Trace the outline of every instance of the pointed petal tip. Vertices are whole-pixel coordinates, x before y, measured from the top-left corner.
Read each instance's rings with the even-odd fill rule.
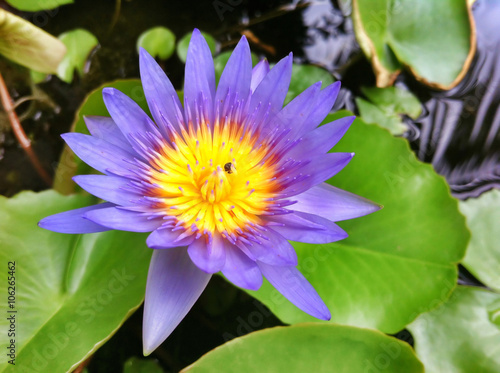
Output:
[[[44,218],[37,222],[37,226],[44,229],[48,229],[46,227],[46,221],[47,217],[45,218]]]
[[[108,96],[114,96],[114,95],[118,90],[112,87],[105,87],[104,89],[103,87],[102,93],[103,97]]]
[[[159,341],[155,340],[151,337],[150,337],[146,331],[147,330],[145,326],[143,326],[143,354],[144,356],[148,356],[152,353],[162,344],[164,340]]]
[[[140,68],[143,68],[147,66],[143,66],[149,62],[152,62],[157,63],[153,56],[145,49],[142,47],[140,47],[139,50],[139,58]]]
[[[327,311],[324,315],[323,313],[323,317],[321,319],[326,321],[330,321],[331,319],[331,314],[329,310],[327,309],[325,310]]]

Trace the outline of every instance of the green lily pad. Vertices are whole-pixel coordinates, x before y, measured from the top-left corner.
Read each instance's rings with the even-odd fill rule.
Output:
[[[322,81],[322,88],[323,88],[335,82],[335,80],[331,73],[321,67],[313,65],[305,65],[293,64],[292,75],[289,89],[285,101],[285,105],[310,86],[318,81]]]
[[[386,130],[356,119],[344,137],[333,150],[337,152],[356,152],[355,156],[348,166],[328,182],[335,186],[367,198],[385,206],[382,210],[361,218],[338,223],[350,236],[346,239],[335,243],[320,245],[293,243],[299,258],[299,268],[316,289],[331,311],[333,322],[378,329],[387,333],[394,333],[402,329],[421,313],[431,310],[446,300],[455,286],[457,278],[457,264],[464,255],[469,236],[464,217],[459,213],[457,200],[453,198],[443,177],[437,174],[430,165],[418,161],[405,140],[393,136]],[[259,291],[250,293],[270,308],[283,322],[291,324],[307,321],[319,321],[297,309],[266,281]],[[346,111],[327,116],[326,123],[345,115]]]
[[[365,54],[370,60],[377,78],[377,86],[386,87],[391,85],[404,66],[408,67],[418,80],[433,87],[441,89],[449,89],[456,85],[464,76],[472,60],[475,51],[476,39],[470,6],[465,1],[445,0],[440,1],[428,0],[421,1],[403,0],[399,1],[387,0],[376,1],[364,0],[353,0],[353,18],[356,36]]]
[[[368,123],[378,124],[383,127],[388,129],[393,135],[400,135],[407,131],[407,127],[404,123],[401,118],[403,114],[415,119],[420,115],[422,110],[421,105],[417,98],[411,92],[395,87],[380,88],[372,87],[371,88],[363,87],[361,89],[363,93],[371,102],[369,102],[361,98],[356,98],[356,103],[364,121]]]
[[[159,366],[158,362],[150,358],[148,359],[142,359],[134,356],[130,358],[125,362],[124,366],[123,373],[162,373],[164,372],[160,366]]]
[[[468,225],[472,233],[471,238],[463,264],[470,272],[485,284],[491,288],[500,291],[500,232],[498,228],[498,223],[500,220],[500,191],[495,189],[488,192],[484,193],[478,198],[473,198],[460,202],[460,210],[466,217]]]
[[[381,108],[361,98],[357,97],[355,100],[357,106],[361,117],[366,123],[376,124],[388,130],[394,135],[401,135],[405,133],[408,129],[407,125],[403,123],[400,116],[395,113],[389,113],[385,111]]]
[[[34,12],[44,10],[53,9],[63,5],[71,4],[75,1],[71,0],[6,0],[10,5],[20,10]]]
[[[119,90],[137,102],[146,113],[150,114],[140,80],[136,79],[127,79],[107,83],[91,92],[87,96],[77,111],[74,122],[72,126],[72,131],[89,134],[83,118],[85,115],[104,116],[110,116],[105,106],[102,96],[102,90],[106,87],[112,87]],[[64,194],[71,194],[78,190],[76,184],[72,181],[72,177],[77,174],[88,174],[94,172],[92,168],[79,159],[66,145],[60,157],[54,180],[54,189]]]
[[[0,197],[0,240],[2,244],[0,258],[6,269],[9,262],[16,262],[11,276],[15,277],[15,302],[9,310],[16,311],[15,337],[16,365],[11,365],[6,361],[10,358],[3,352],[0,356],[0,372],[17,372],[18,368],[28,371],[59,372],[71,371],[109,339],[125,320],[143,301],[148,266],[152,251],[145,246],[145,235],[133,233],[116,231],[83,235],[74,235],[55,233],[37,227],[37,222],[44,217],[59,212],[92,204],[95,198],[78,195],[64,197],[53,191],[47,191],[42,193],[24,192],[10,199]],[[6,317],[0,319],[0,329],[6,331],[10,324]],[[7,294],[7,281],[1,281],[0,288],[1,293]]]
[[[424,369],[421,363],[416,357],[410,346],[403,342],[376,331],[340,325],[323,325],[308,323],[287,327],[278,327],[261,330],[233,340],[209,352],[182,372],[304,372],[340,372],[349,373],[372,372],[397,373],[423,373]]]
[[[386,111],[392,113],[401,114],[405,114],[414,119],[416,119],[422,113],[422,107],[417,97],[415,96],[409,91],[396,87],[379,88],[375,87],[361,87],[362,93],[374,104]]]
[[[21,65],[43,73],[55,73],[66,52],[66,46],[59,40],[31,23],[0,8],[0,54],[13,61]]]
[[[422,315],[409,326],[415,341],[415,348],[417,355],[424,364],[427,373],[462,373],[467,372],[496,373],[500,372],[500,356],[498,352],[500,344],[500,294],[477,288],[458,286],[448,301],[440,307],[433,311]]]
[[[84,73],[84,69],[90,54],[94,48],[98,45],[98,40],[93,34],[86,30],[82,29],[76,29],[64,33],[59,36],[59,38],[65,45],[68,51],[64,58],[59,65],[57,71],[57,76],[68,84],[72,82],[75,69],[81,77]]]
[[[180,40],[177,45],[177,54],[180,60],[185,63],[186,61],[189,43],[190,43],[192,33],[188,33],[183,37]],[[201,32],[202,36],[204,37],[213,55],[217,53],[218,48],[218,44],[216,40],[210,35],[202,31]]]
[[[168,59],[174,53],[175,49],[175,42],[176,40],[175,35],[170,29],[163,27],[155,27],[147,30],[140,35],[137,41],[137,51],[141,47],[145,49],[149,54],[156,58],[157,57],[163,60]]]

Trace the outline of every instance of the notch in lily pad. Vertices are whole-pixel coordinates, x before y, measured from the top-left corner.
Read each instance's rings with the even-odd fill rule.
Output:
[[[142,47],[151,55],[162,60],[165,60],[171,57],[175,50],[175,46],[176,38],[174,33],[170,29],[161,26],[157,27],[154,27],[147,30],[140,35],[137,41],[137,51]]]
[[[90,32],[84,29],[75,29],[59,35],[59,39],[63,42],[67,49],[67,53],[57,68],[57,76],[66,83],[70,83],[73,81],[75,69],[80,77],[85,73],[88,68],[87,62],[91,53],[98,44],[98,39]]]
[[[185,63],[186,62],[187,54],[189,43],[191,39],[192,33],[189,33],[182,37],[177,45],[177,54],[180,60]],[[200,32],[206,41],[210,49],[213,57],[218,51],[219,45],[214,37],[202,31]]]
[[[377,124],[387,129],[394,135],[401,135],[406,132],[408,128],[401,118],[404,114],[415,120],[422,113],[422,108],[418,98],[408,91],[397,87],[378,88],[374,87],[362,87],[360,91],[367,97],[369,101],[362,98],[356,98],[356,102],[361,116],[366,123]]]

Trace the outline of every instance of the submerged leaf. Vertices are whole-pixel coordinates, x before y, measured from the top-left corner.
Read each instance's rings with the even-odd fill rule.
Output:
[[[356,98],[356,103],[363,119],[368,123],[378,124],[383,127],[388,129],[393,135],[400,135],[407,131],[407,127],[402,120],[401,115],[407,115],[414,119],[420,115],[422,110],[421,105],[417,98],[410,92],[397,87],[378,88],[376,87],[361,87],[363,94],[372,102],[369,102],[361,98]]]
[[[31,69],[44,73],[55,73],[66,52],[66,47],[61,41],[25,20],[6,11],[0,8],[0,53],[15,62]]]
[[[163,371],[157,361],[150,358],[148,359],[143,359],[133,356],[126,361],[123,369],[123,373],[162,373]]]

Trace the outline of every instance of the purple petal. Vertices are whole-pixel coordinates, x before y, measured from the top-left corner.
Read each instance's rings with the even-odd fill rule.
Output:
[[[64,212],[49,216],[39,221],[38,226],[51,231],[62,233],[77,234],[103,232],[111,229],[95,223],[83,217],[84,214],[90,211],[104,209],[114,206],[110,203],[103,203],[97,205],[89,206]]]
[[[200,270],[193,264],[188,255],[185,247],[168,250],[157,250],[153,252],[148,274],[144,307],[143,330],[143,351],[146,356],[152,353],[171,333],[190,310],[205,288],[212,276]]]
[[[113,145],[117,146],[124,149],[130,151],[130,145],[128,141],[127,141],[118,127],[114,122],[112,118],[108,117],[96,116],[84,116],[84,120],[91,135],[95,137],[106,141]]]
[[[89,212],[84,214],[84,217],[98,224],[112,229],[136,232],[150,232],[158,228],[162,223],[162,219],[150,219],[142,213],[135,212],[113,207]]]
[[[251,84],[251,88],[252,94],[258,86],[269,72],[270,71],[269,64],[266,58],[262,60],[254,67],[252,71]]]
[[[165,73],[148,52],[140,47],[140,68],[141,80],[150,111],[157,125],[164,124],[165,119],[172,125],[175,130],[180,130],[179,126],[183,124],[183,118],[181,117],[183,110],[177,94],[172,84]],[[163,132],[166,133],[165,129]]]
[[[198,29],[195,29],[192,34],[188,50],[185,69],[185,79],[184,88],[185,110],[194,110],[203,103],[202,100],[212,103],[215,96],[215,73],[212,55],[208,45]],[[213,107],[210,105],[204,109],[207,110],[209,118],[205,118],[211,122],[213,115]]]
[[[304,179],[296,182],[292,182],[289,187],[285,188],[285,192],[289,196],[301,193],[322,182],[334,176],[348,164],[354,155],[354,153],[328,153],[314,158],[306,165],[297,169],[286,175],[288,179],[300,178],[303,174],[308,176]]]
[[[289,209],[296,211],[318,215],[332,221],[340,221],[360,217],[374,212],[379,210],[381,206],[369,200],[330,185],[325,182],[308,190],[301,194],[294,196],[293,200],[297,200],[297,203],[290,206]]]
[[[324,320],[330,320],[331,315],[327,307],[314,288],[300,272],[294,266],[273,266],[261,262],[257,262],[262,273],[273,286],[285,297],[292,303],[300,309],[314,317]]]
[[[347,237],[347,233],[334,223],[321,217],[314,215],[297,212],[292,214],[278,215],[268,219],[274,223],[283,224],[280,226],[274,224],[271,228],[279,233],[288,240],[314,244],[322,244],[329,243],[341,240]]]
[[[244,244],[239,243],[238,246],[252,259],[261,261],[269,264],[281,266],[297,265],[297,255],[292,245],[281,235],[272,229],[266,227],[266,231],[260,236],[254,237],[260,241],[258,242],[252,240]]]
[[[281,110],[285,98],[289,87],[291,77],[292,65],[292,54],[284,58],[277,63],[264,78],[253,93],[248,111],[250,113],[259,112],[264,112],[268,110],[271,116]],[[260,117],[260,114],[256,114],[255,117]]]
[[[318,98],[313,109],[308,117],[307,121],[305,121],[303,126],[301,126],[298,135],[300,136],[314,129],[324,120],[327,115],[331,110],[334,104],[340,89],[340,82],[335,82],[322,90],[319,94]]]
[[[230,281],[237,286],[251,290],[258,290],[262,284],[262,275],[260,270],[255,261],[252,260],[237,247],[226,242],[226,261],[223,269],[222,270],[223,275]]]
[[[186,237],[183,235],[185,230],[180,230],[174,231],[170,228],[161,228],[152,232],[148,237],[146,241],[149,248],[155,249],[159,249],[172,248],[182,246],[187,246],[191,244],[194,240],[194,236],[190,235]]]
[[[321,81],[312,85],[302,92],[289,103],[278,113],[273,121],[275,126],[278,126],[282,128],[290,128],[291,130],[289,137],[292,138],[296,138],[296,134],[302,132],[302,128],[307,121],[315,107],[321,87]]]
[[[225,243],[219,233],[215,233],[209,241],[203,236],[202,236],[188,246],[188,254],[195,265],[202,270],[208,273],[214,273],[219,271],[224,267],[226,254],[225,251]]]
[[[232,100],[241,100],[245,101],[249,96],[250,90],[250,84],[252,72],[252,63],[249,45],[245,37],[243,36],[231,55],[221,76],[217,90],[215,101],[220,108],[232,106],[232,102],[227,103],[226,100],[229,93]],[[222,116],[227,115],[221,110],[219,110]]]
[[[91,136],[78,133],[66,133],[61,136],[78,157],[90,166],[103,173],[116,172],[123,174],[130,174],[130,170],[137,169],[133,162],[136,155],[127,151],[104,140]],[[134,149],[130,148],[131,152]]]
[[[117,89],[108,87],[103,89],[102,91],[104,102],[109,113],[127,140],[128,140],[130,135],[137,133],[156,132],[157,130],[155,125],[149,117],[140,107],[137,103]]]
[[[340,140],[354,120],[354,115],[349,117],[345,117],[324,125],[306,134],[301,138],[299,143],[288,152],[286,156],[297,159],[301,159],[310,157],[311,153],[316,154],[323,154],[329,151]]]
[[[102,199],[118,205],[130,205],[132,201],[138,200],[143,197],[140,194],[129,191],[130,188],[128,179],[116,176],[94,175],[78,175],[72,178],[79,186],[88,192]]]

